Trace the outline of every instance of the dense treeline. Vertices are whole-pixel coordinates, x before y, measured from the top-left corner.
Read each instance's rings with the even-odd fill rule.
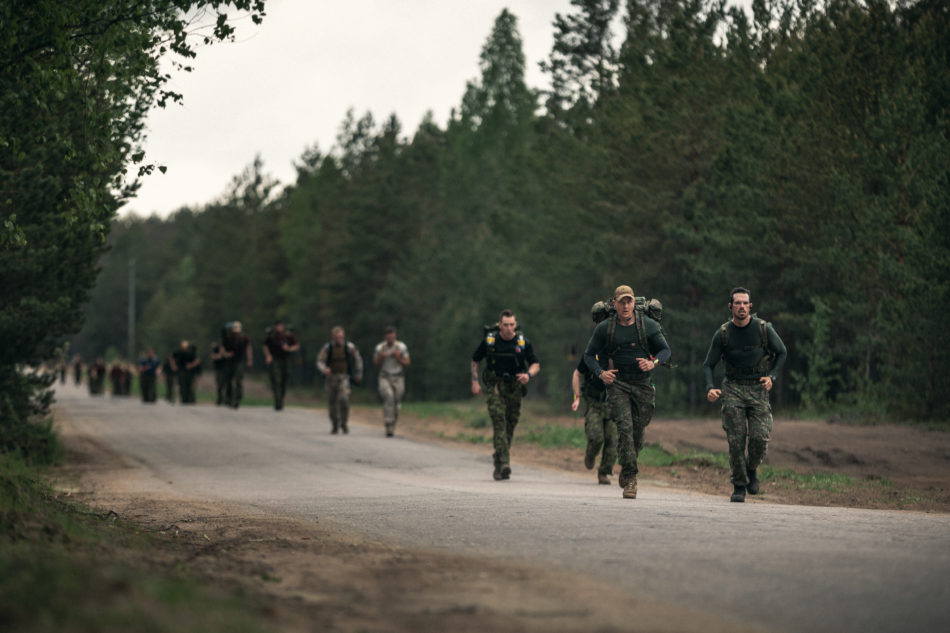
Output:
[[[182,209],[166,220],[127,218],[117,222],[78,346],[89,356],[124,343],[127,260],[137,260],[139,344],[169,347],[180,337],[211,341],[224,322],[238,317],[258,342],[274,317],[289,319],[301,340],[307,364],[337,322],[367,355],[387,323],[395,323],[415,360],[408,377],[410,398],[452,398],[467,393],[467,360],[487,325],[504,306],[514,309],[542,359],[543,392],[564,395],[573,364],[591,329],[589,307],[621,282],[665,303],[664,323],[678,366],[657,376],[660,408],[698,410],[704,406],[700,366],[716,327],[727,318],[727,292],[734,285],[747,286],[759,313],[774,323],[791,351],[777,402],[811,411],[843,410],[873,417],[945,419],[950,411],[950,341],[943,324],[950,291],[950,120],[950,16],[945,2],[754,0],[752,15],[706,0],[575,0],[573,13],[556,17],[554,49],[545,65],[552,89],[543,95],[524,84],[525,61],[514,15],[501,13],[481,52],[481,76],[470,82],[444,129],[427,119],[408,137],[394,116],[379,124],[370,116],[348,116],[331,151],[310,150],[299,159],[297,181],[281,191],[256,160],[222,199],[199,210]]]
[[[64,335],[78,332],[111,224],[122,201],[135,194],[141,177],[165,167],[144,163],[141,149],[145,117],[152,108],[181,98],[166,86],[171,75],[159,62],[167,58],[177,70],[187,70],[198,45],[231,38],[233,18],[246,15],[258,24],[263,14],[264,0],[12,0],[0,3],[0,338],[5,342],[0,351],[0,453],[18,452],[31,459],[47,460],[55,449],[48,423],[41,422],[50,404],[49,379],[30,370],[60,352]]]

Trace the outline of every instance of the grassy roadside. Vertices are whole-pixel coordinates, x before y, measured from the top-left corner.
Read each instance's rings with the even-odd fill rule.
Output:
[[[165,537],[145,533],[112,515],[98,515],[80,506],[61,502],[46,482],[45,472],[6,454],[0,454],[0,630],[28,633],[118,632],[155,632],[196,633],[210,631],[253,633],[264,630],[261,606],[238,589],[224,590],[190,574],[185,553],[175,554],[176,543]],[[161,564],[153,554],[156,549],[174,550]]]
[[[935,500],[897,487],[887,478],[867,479],[840,473],[805,472],[789,468],[776,468],[764,463],[758,471],[763,490],[762,499],[797,504],[924,510],[934,509]],[[557,468],[568,468],[583,472],[581,462],[586,441],[581,416],[552,410],[548,403],[525,401],[516,439],[519,446],[531,445],[539,463]],[[678,487],[719,495],[730,493],[728,453],[706,451],[676,452],[658,444],[647,444],[641,452],[639,460],[642,476]],[[491,426],[483,402],[477,401],[450,403],[404,403],[403,418],[421,435],[464,444],[491,444]]]

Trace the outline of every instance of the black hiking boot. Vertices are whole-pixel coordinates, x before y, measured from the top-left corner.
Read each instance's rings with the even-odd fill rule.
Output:
[[[510,466],[506,465],[501,467],[500,473],[502,479],[506,480],[510,479],[511,473],[512,472]]]
[[[595,456],[585,453],[584,463],[585,467],[589,470],[593,469],[595,462]]]
[[[747,469],[747,473],[749,481],[747,488],[748,494],[753,495],[757,495],[759,492],[759,478],[758,480],[756,469]]]
[[[497,463],[494,468],[493,475],[493,479],[497,481],[501,480],[502,479],[501,470],[501,466]]]
[[[735,485],[733,494],[731,495],[730,502],[744,502],[746,493],[746,487],[741,485]]]

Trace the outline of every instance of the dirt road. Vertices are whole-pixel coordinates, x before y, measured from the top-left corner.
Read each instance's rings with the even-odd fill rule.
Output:
[[[250,408],[233,411],[204,406],[186,408],[124,400],[96,399],[66,387],[59,392],[57,418],[84,475],[76,490],[132,519],[208,539],[210,574],[222,571],[212,560],[220,553],[234,566],[260,566],[259,577],[274,579],[266,589],[279,600],[294,598],[338,630],[617,630],[926,631],[946,629],[950,623],[950,515],[747,503],[644,485],[636,501],[622,501],[618,487],[596,486],[589,477],[537,468],[517,467],[510,482],[492,482],[490,452],[461,451],[398,437],[387,440],[377,427],[353,426],[350,435],[330,436],[324,415],[311,410]]]

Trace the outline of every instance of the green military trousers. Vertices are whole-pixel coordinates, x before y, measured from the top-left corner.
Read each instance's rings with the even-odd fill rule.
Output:
[[[747,469],[756,469],[765,457],[773,425],[773,420],[768,391],[759,383],[745,383],[730,381],[727,377],[722,384],[722,425],[727,437],[731,472],[731,480],[734,485],[745,486],[749,484]],[[745,455],[748,446],[748,456]]]
[[[287,357],[279,358],[274,357],[269,365],[268,370],[271,388],[274,398],[274,403],[275,409],[282,409],[285,396],[289,373],[289,360]]]
[[[228,359],[225,365],[225,396],[226,404],[231,407],[238,408],[243,397],[244,360],[240,359]]]
[[[650,380],[631,382],[616,380],[608,388],[608,403],[610,415],[616,422],[618,433],[618,451],[622,478],[628,479],[638,474],[638,456],[643,447],[645,430],[652,418],[655,407],[655,389]]]
[[[510,450],[513,439],[513,433],[519,419],[524,389],[521,383],[513,380],[509,382],[500,381],[488,384],[489,392],[487,402],[489,415],[492,421],[493,429],[494,465],[501,467],[510,465]]]
[[[328,411],[332,426],[332,432],[337,433],[341,428],[344,433],[348,433],[348,417],[350,401],[350,375],[346,373],[332,373],[326,377],[326,385],[328,405]]]
[[[601,460],[598,472],[604,475],[612,474],[614,465],[617,461],[618,432],[616,423],[610,415],[608,403],[602,399],[592,399],[584,396],[585,410],[586,455],[593,462],[600,453]]]

